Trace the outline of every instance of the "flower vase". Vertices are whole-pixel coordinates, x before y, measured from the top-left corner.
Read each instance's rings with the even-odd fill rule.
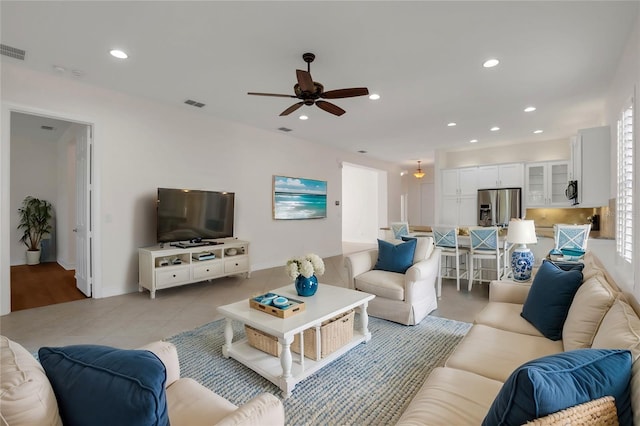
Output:
[[[312,296],[316,293],[318,286],[318,281],[316,276],[314,275],[308,278],[302,275],[298,275],[295,281],[295,287],[298,295],[305,297]]]

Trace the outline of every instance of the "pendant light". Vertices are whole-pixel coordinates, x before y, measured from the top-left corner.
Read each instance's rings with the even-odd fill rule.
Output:
[[[418,167],[416,171],[412,174],[418,179],[422,179],[425,175],[425,173],[421,170],[420,165],[421,161],[419,159],[418,162]]]

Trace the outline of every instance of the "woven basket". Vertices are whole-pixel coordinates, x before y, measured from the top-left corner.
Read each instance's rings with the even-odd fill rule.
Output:
[[[567,425],[576,426],[590,426],[594,425],[615,426],[619,425],[617,412],[613,397],[608,396],[602,398],[587,402],[546,416],[526,423],[526,425],[545,426],[563,426]]]
[[[278,339],[275,337],[265,333],[250,326],[245,325],[245,334],[247,338],[249,344],[253,347],[269,354],[273,356],[279,356],[280,352],[280,347],[278,343]]]
[[[311,328],[304,331],[304,353],[305,357],[316,360],[323,358],[334,352],[352,340],[354,329],[354,309],[347,312],[322,323],[320,330],[320,357],[318,357],[316,330],[315,328]],[[297,333],[291,346],[291,352],[300,353],[300,339]]]

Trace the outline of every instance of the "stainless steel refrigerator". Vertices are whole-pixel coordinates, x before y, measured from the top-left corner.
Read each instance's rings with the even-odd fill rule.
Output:
[[[509,222],[511,218],[521,218],[521,188],[499,188],[495,189],[484,189],[478,190],[478,224],[481,226],[508,226]]]

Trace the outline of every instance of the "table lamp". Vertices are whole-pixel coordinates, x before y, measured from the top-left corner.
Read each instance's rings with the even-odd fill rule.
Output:
[[[512,219],[509,223],[507,237],[507,243],[519,244],[512,253],[511,260],[511,266],[513,273],[513,279],[516,281],[526,281],[530,279],[532,270],[534,263],[534,256],[530,249],[526,247],[526,244],[533,244],[537,243],[534,221],[528,220]]]

